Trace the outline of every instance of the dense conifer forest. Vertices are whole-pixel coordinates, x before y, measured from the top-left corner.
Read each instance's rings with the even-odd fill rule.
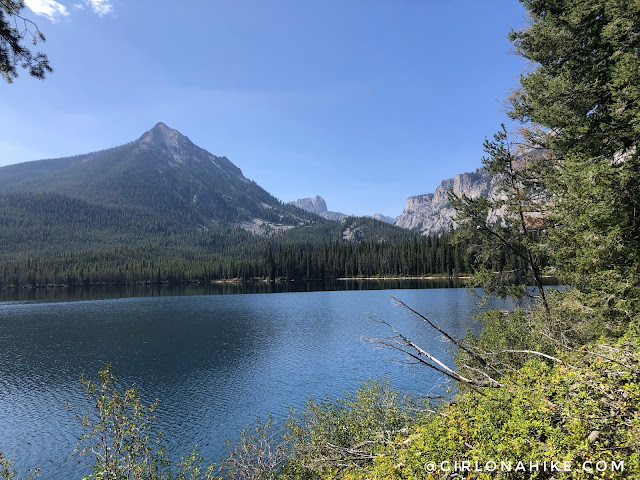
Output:
[[[52,192],[0,193],[0,288],[15,287],[142,284],[147,283],[198,283],[225,280],[325,279],[351,277],[408,277],[438,275],[450,276],[467,274],[480,264],[494,270],[512,269],[519,260],[508,248],[496,246],[496,256],[482,261],[466,250],[477,238],[453,241],[451,232],[428,237],[366,217],[349,217],[339,222],[329,221],[290,206],[291,212],[301,217],[300,225],[255,234],[237,226],[209,221],[204,225],[193,211],[165,209],[158,213],[148,207],[116,206]]]
[[[258,237],[236,229],[221,230],[218,234],[200,235],[193,246],[178,242],[169,245],[150,241],[146,245],[110,247],[100,250],[52,251],[45,253],[14,253],[0,264],[0,285],[4,287],[27,287],[61,285],[115,285],[153,283],[203,283],[221,280],[313,280],[354,277],[409,277],[439,275],[447,276],[462,275],[474,269],[474,257],[466,254],[464,245],[453,241],[450,233],[426,238],[411,234],[402,239],[347,241],[339,238],[341,230],[336,225],[311,226],[310,231],[327,230],[327,236],[303,241],[297,232],[274,238]],[[505,249],[490,268],[509,268],[518,260]],[[355,218],[346,220],[356,224],[361,221]],[[367,219],[365,225],[375,222]],[[386,228],[380,221],[378,227]]]

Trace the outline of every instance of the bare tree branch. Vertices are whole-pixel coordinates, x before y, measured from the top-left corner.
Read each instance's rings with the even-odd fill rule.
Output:
[[[396,336],[385,339],[371,339],[371,341],[385,347],[400,351],[417,361],[422,365],[437,371],[454,380],[469,385],[480,394],[484,395],[473,387],[497,387],[500,383],[493,379],[487,382],[480,382],[464,377],[431,354],[410,340],[410,339],[394,328],[387,322],[381,319],[375,319],[376,322],[386,325]]]

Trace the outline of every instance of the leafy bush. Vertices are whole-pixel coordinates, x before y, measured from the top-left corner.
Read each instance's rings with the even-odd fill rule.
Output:
[[[95,382],[82,376],[80,381],[85,392],[88,404],[92,406],[92,411],[78,417],[84,429],[77,451],[81,455],[89,455],[94,457],[93,473],[83,478],[83,480],[131,480],[187,480],[214,479],[214,465],[202,468],[203,460],[195,446],[190,455],[177,464],[178,470],[174,477],[171,467],[171,463],[166,456],[161,433],[155,431],[154,426],[156,418],[154,413],[158,404],[158,400],[147,406],[142,401],[138,389],[134,387],[122,388],[113,372],[111,364],[107,364],[99,373],[99,381]]]

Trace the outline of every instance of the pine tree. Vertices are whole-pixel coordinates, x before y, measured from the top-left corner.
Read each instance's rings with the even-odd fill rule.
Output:
[[[554,161],[548,186],[553,194],[553,215],[549,220],[558,227],[550,229],[549,243],[556,273],[580,292],[591,307],[599,307],[615,315],[632,318],[640,309],[640,161],[638,147],[640,136],[640,2],[624,0],[522,0],[532,19],[528,27],[510,34],[518,54],[538,65],[533,71],[521,77],[521,86],[510,99],[510,117],[532,125],[528,137],[531,142],[548,148]]]
[[[542,267],[545,261],[545,252],[539,238],[546,225],[543,219],[548,201],[545,185],[545,171],[548,155],[535,149],[517,151],[503,124],[501,130],[494,135],[494,139],[485,141],[484,148],[488,156],[483,159],[483,163],[496,185],[494,198],[458,196],[451,191],[449,195],[451,203],[456,209],[456,220],[464,227],[456,236],[456,241],[470,246],[469,253],[477,259],[478,265],[472,280],[472,285],[483,288],[487,295],[496,295],[501,297],[530,295],[527,286],[531,282],[537,287],[539,296],[545,310],[550,311],[542,280]]]

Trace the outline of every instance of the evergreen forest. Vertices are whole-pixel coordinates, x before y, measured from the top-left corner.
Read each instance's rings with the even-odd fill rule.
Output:
[[[180,245],[169,246],[150,243],[144,246],[132,247],[125,246],[102,250],[54,252],[44,255],[18,255],[0,264],[0,285],[6,288],[15,287],[118,285],[165,283],[204,283],[216,281],[288,280],[314,280],[344,278],[412,277],[440,275],[445,276],[463,275],[474,267],[473,257],[466,255],[461,244],[452,241],[450,233],[432,237],[413,236],[412,240],[392,241],[345,241],[332,234],[320,243],[302,241],[288,236],[273,238],[256,237],[237,230],[228,229],[220,233],[227,245],[219,248],[211,246],[218,240],[212,236],[200,237],[196,247]],[[498,269],[518,260],[505,250],[495,265]]]

